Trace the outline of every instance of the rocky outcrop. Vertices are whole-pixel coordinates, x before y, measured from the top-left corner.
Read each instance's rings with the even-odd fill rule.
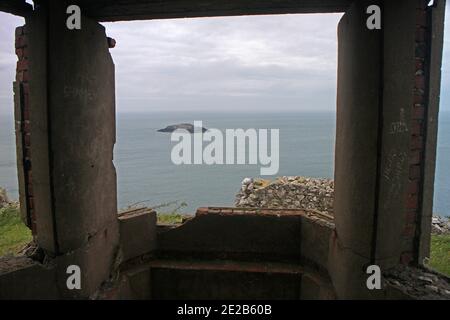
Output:
[[[242,182],[241,189],[236,197],[235,205],[238,207],[253,207],[276,208],[303,209],[306,210],[315,210],[326,213],[332,214],[333,210],[334,188],[334,182],[330,179],[302,177],[297,176],[291,177],[280,177],[273,181],[260,179],[245,178]]]
[[[190,133],[194,133],[194,125],[187,123],[182,123],[180,124],[170,125],[162,129],[156,130],[159,132],[168,132],[170,133],[175,131],[176,130],[181,129],[186,130]],[[202,128],[201,127],[202,131],[203,132],[207,131],[207,129],[203,127]]]
[[[433,216],[432,219],[432,231],[431,229],[432,234],[450,234],[450,221],[448,217],[446,218],[438,216]]]
[[[333,180],[329,179],[294,176],[292,177],[281,177],[272,181],[261,179],[245,178],[242,182],[241,188],[236,197],[235,204],[236,207],[277,208],[287,208],[292,209],[315,210],[333,215],[334,185]],[[450,221],[448,217],[432,216],[432,234],[450,234]]]

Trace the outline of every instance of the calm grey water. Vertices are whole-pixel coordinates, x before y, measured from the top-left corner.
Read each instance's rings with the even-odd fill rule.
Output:
[[[259,165],[203,165],[175,166],[170,159],[171,148],[175,143],[170,142],[170,134],[155,131],[170,124],[202,120],[205,127],[222,129],[231,128],[280,128],[280,169],[278,175],[297,175],[333,178],[335,113],[281,113],[262,114],[174,113],[121,114],[117,114],[117,140],[114,157],[118,178],[118,208],[142,201],[152,206],[174,201],[187,202],[186,212],[193,212],[198,206],[213,205],[232,205],[243,178],[259,176]],[[444,215],[450,214],[450,144],[450,113],[441,113],[440,120],[438,148],[438,157],[434,211]],[[0,186],[4,186],[13,197],[17,197],[17,186],[13,123],[12,115],[0,117]]]

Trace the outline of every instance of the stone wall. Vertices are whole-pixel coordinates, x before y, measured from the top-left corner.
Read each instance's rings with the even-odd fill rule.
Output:
[[[236,197],[235,205],[238,207],[250,207],[281,208],[315,210],[331,214],[333,212],[334,184],[333,180],[329,179],[294,176],[292,177],[280,177],[272,181],[268,180],[246,178],[242,181],[242,185],[240,190]]]
[[[21,206],[21,216],[31,230],[34,236],[36,233],[36,221],[34,209],[31,156],[31,130],[30,115],[29,82],[28,40],[28,31],[25,25],[16,28],[15,33],[15,51],[18,59],[16,69],[16,77],[14,85],[15,117],[16,149],[19,189],[19,194]]]

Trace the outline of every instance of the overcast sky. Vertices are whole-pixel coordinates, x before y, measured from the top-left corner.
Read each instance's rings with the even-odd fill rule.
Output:
[[[335,110],[336,92],[337,24],[342,14],[322,14],[318,15],[281,15],[145,21],[105,23],[107,35],[116,39],[117,45],[111,52],[116,66],[117,110],[121,112],[200,110],[198,111],[260,111]],[[0,113],[12,112],[12,87],[16,58],[14,52],[14,28],[23,23],[23,19],[0,12]],[[450,110],[450,71],[450,23],[446,23],[441,109]],[[450,6],[447,6],[447,16],[450,20]]]

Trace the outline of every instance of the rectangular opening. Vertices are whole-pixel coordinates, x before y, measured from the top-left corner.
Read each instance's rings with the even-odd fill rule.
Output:
[[[343,14],[328,14],[312,15],[288,14],[277,15],[189,19],[155,20],[140,22],[104,23],[108,36],[117,40],[117,45],[111,51],[116,67],[117,99],[117,140],[114,160],[118,175],[118,208],[146,205],[156,207],[160,213],[194,213],[196,208],[204,206],[252,206],[319,209],[332,206],[332,198],[335,127],[337,24]],[[190,164],[176,165],[170,157],[179,140],[170,142],[171,134],[156,131],[172,124],[193,123],[201,120],[203,128],[219,130],[222,134],[222,153],[215,160],[224,164],[207,164],[206,158],[208,141],[203,141],[201,164],[194,164],[195,148],[192,136]],[[279,169],[272,175],[261,175],[261,168],[271,166],[261,164],[261,129],[279,129],[279,161],[270,165]],[[248,136],[245,145],[245,164],[238,164],[237,139],[233,163],[227,163],[227,129],[255,130],[257,146],[253,150]],[[252,186],[263,199],[253,200],[247,184],[244,194],[240,191],[245,178],[256,178]],[[277,202],[276,195],[269,195],[271,189],[279,186],[288,193],[287,201]],[[269,154],[272,135],[270,131],[266,135]],[[274,183],[273,187],[258,191],[270,183]]]

